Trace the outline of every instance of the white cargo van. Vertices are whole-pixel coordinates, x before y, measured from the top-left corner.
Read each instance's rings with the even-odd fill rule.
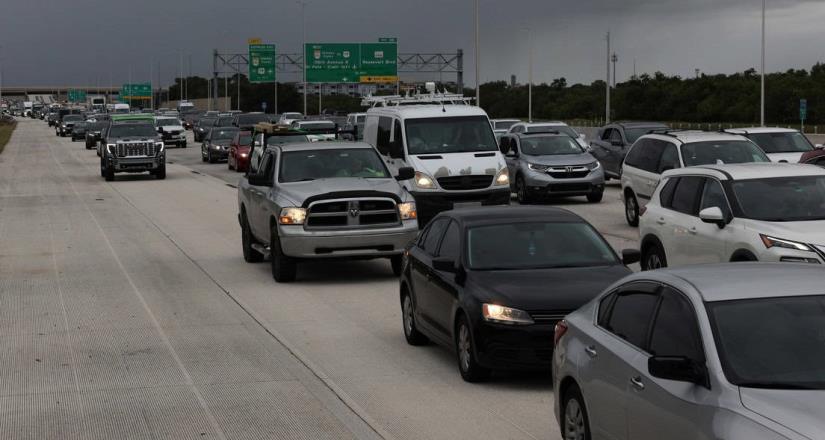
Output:
[[[393,173],[404,167],[413,167],[416,172],[414,179],[402,183],[416,199],[419,223],[422,227],[439,212],[451,209],[457,205],[472,204],[492,205],[509,204],[511,195],[509,176],[505,160],[499,150],[488,116],[481,108],[470,105],[463,96],[432,93],[410,97],[369,97],[364,99],[364,105],[373,106],[367,112],[364,130],[364,140],[378,150]]]

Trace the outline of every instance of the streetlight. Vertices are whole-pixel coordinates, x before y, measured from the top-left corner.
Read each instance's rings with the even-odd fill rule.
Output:
[[[479,58],[480,54],[479,41],[479,0],[475,0],[475,59],[476,93],[476,105],[480,107],[481,106],[480,99],[480,77]]]
[[[761,101],[760,116],[761,126],[765,127],[765,75],[766,31],[766,0],[762,0],[762,36],[761,59]]]
[[[533,45],[531,27],[525,27],[524,30],[526,30],[528,34],[529,65],[528,80],[528,122],[532,123],[532,97],[533,75]]]
[[[614,52],[611,58],[611,60],[613,64],[613,87],[616,87],[616,64],[618,60],[618,55]]]
[[[303,105],[303,113],[306,117],[307,113],[307,73],[306,75],[307,62],[306,55],[307,57],[306,44],[306,19],[305,15],[306,1],[304,0],[298,0],[297,3],[301,5],[302,27],[302,40],[303,62],[303,96],[304,100]]]
[[[610,71],[611,69],[610,64],[611,60],[610,45],[610,33],[608,30],[606,37],[607,46],[606,69],[606,93],[605,124],[608,124],[610,121],[610,88]]]

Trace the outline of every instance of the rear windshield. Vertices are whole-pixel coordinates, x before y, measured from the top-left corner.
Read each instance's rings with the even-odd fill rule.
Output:
[[[280,145],[292,143],[302,143],[309,142],[308,136],[300,134],[296,134],[294,135],[286,135],[270,136],[267,140],[267,145]]]

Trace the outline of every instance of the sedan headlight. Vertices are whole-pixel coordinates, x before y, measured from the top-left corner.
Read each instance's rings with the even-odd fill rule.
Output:
[[[424,173],[417,171],[415,174],[414,183],[417,188],[422,189],[434,189],[435,185],[434,180],[428,175]]]
[[[482,311],[483,317],[486,321],[507,324],[516,324],[525,325],[534,324],[533,320],[527,312],[512,308],[494,304],[488,304],[484,303],[482,307]]]
[[[509,185],[510,183],[509,175],[509,171],[507,167],[505,167],[500,170],[495,179],[495,186],[502,186]]]
[[[306,211],[304,208],[292,207],[282,208],[279,218],[279,223],[283,225],[299,225],[304,224],[306,217]]]
[[[794,250],[812,252],[814,251],[806,244],[784,239],[777,238],[762,234],[759,235],[764,245],[769,249],[775,247]]]
[[[415,202],[407,202],[398,204],[398,209],[402,220],[408,220],[417,219],[417,213],[416,206]]]
[[[530,163],[528,163],[528,168],[535,171],[544,172],[550,167],[546,165],[544,165]]]
[[[586,165],[587,168],[592,171],[597,169],[601,166],[599,162],[597,161],[591,163]]]

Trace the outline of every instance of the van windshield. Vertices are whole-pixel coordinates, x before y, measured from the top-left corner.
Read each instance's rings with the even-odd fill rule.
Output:
[[[406,120],[406,131],[408,151],[412,155],[440,154],[466,152],[497,151],[496,140],[487,117],[483,116],[468,116],[466,117],[450,117],[411,119]]]

